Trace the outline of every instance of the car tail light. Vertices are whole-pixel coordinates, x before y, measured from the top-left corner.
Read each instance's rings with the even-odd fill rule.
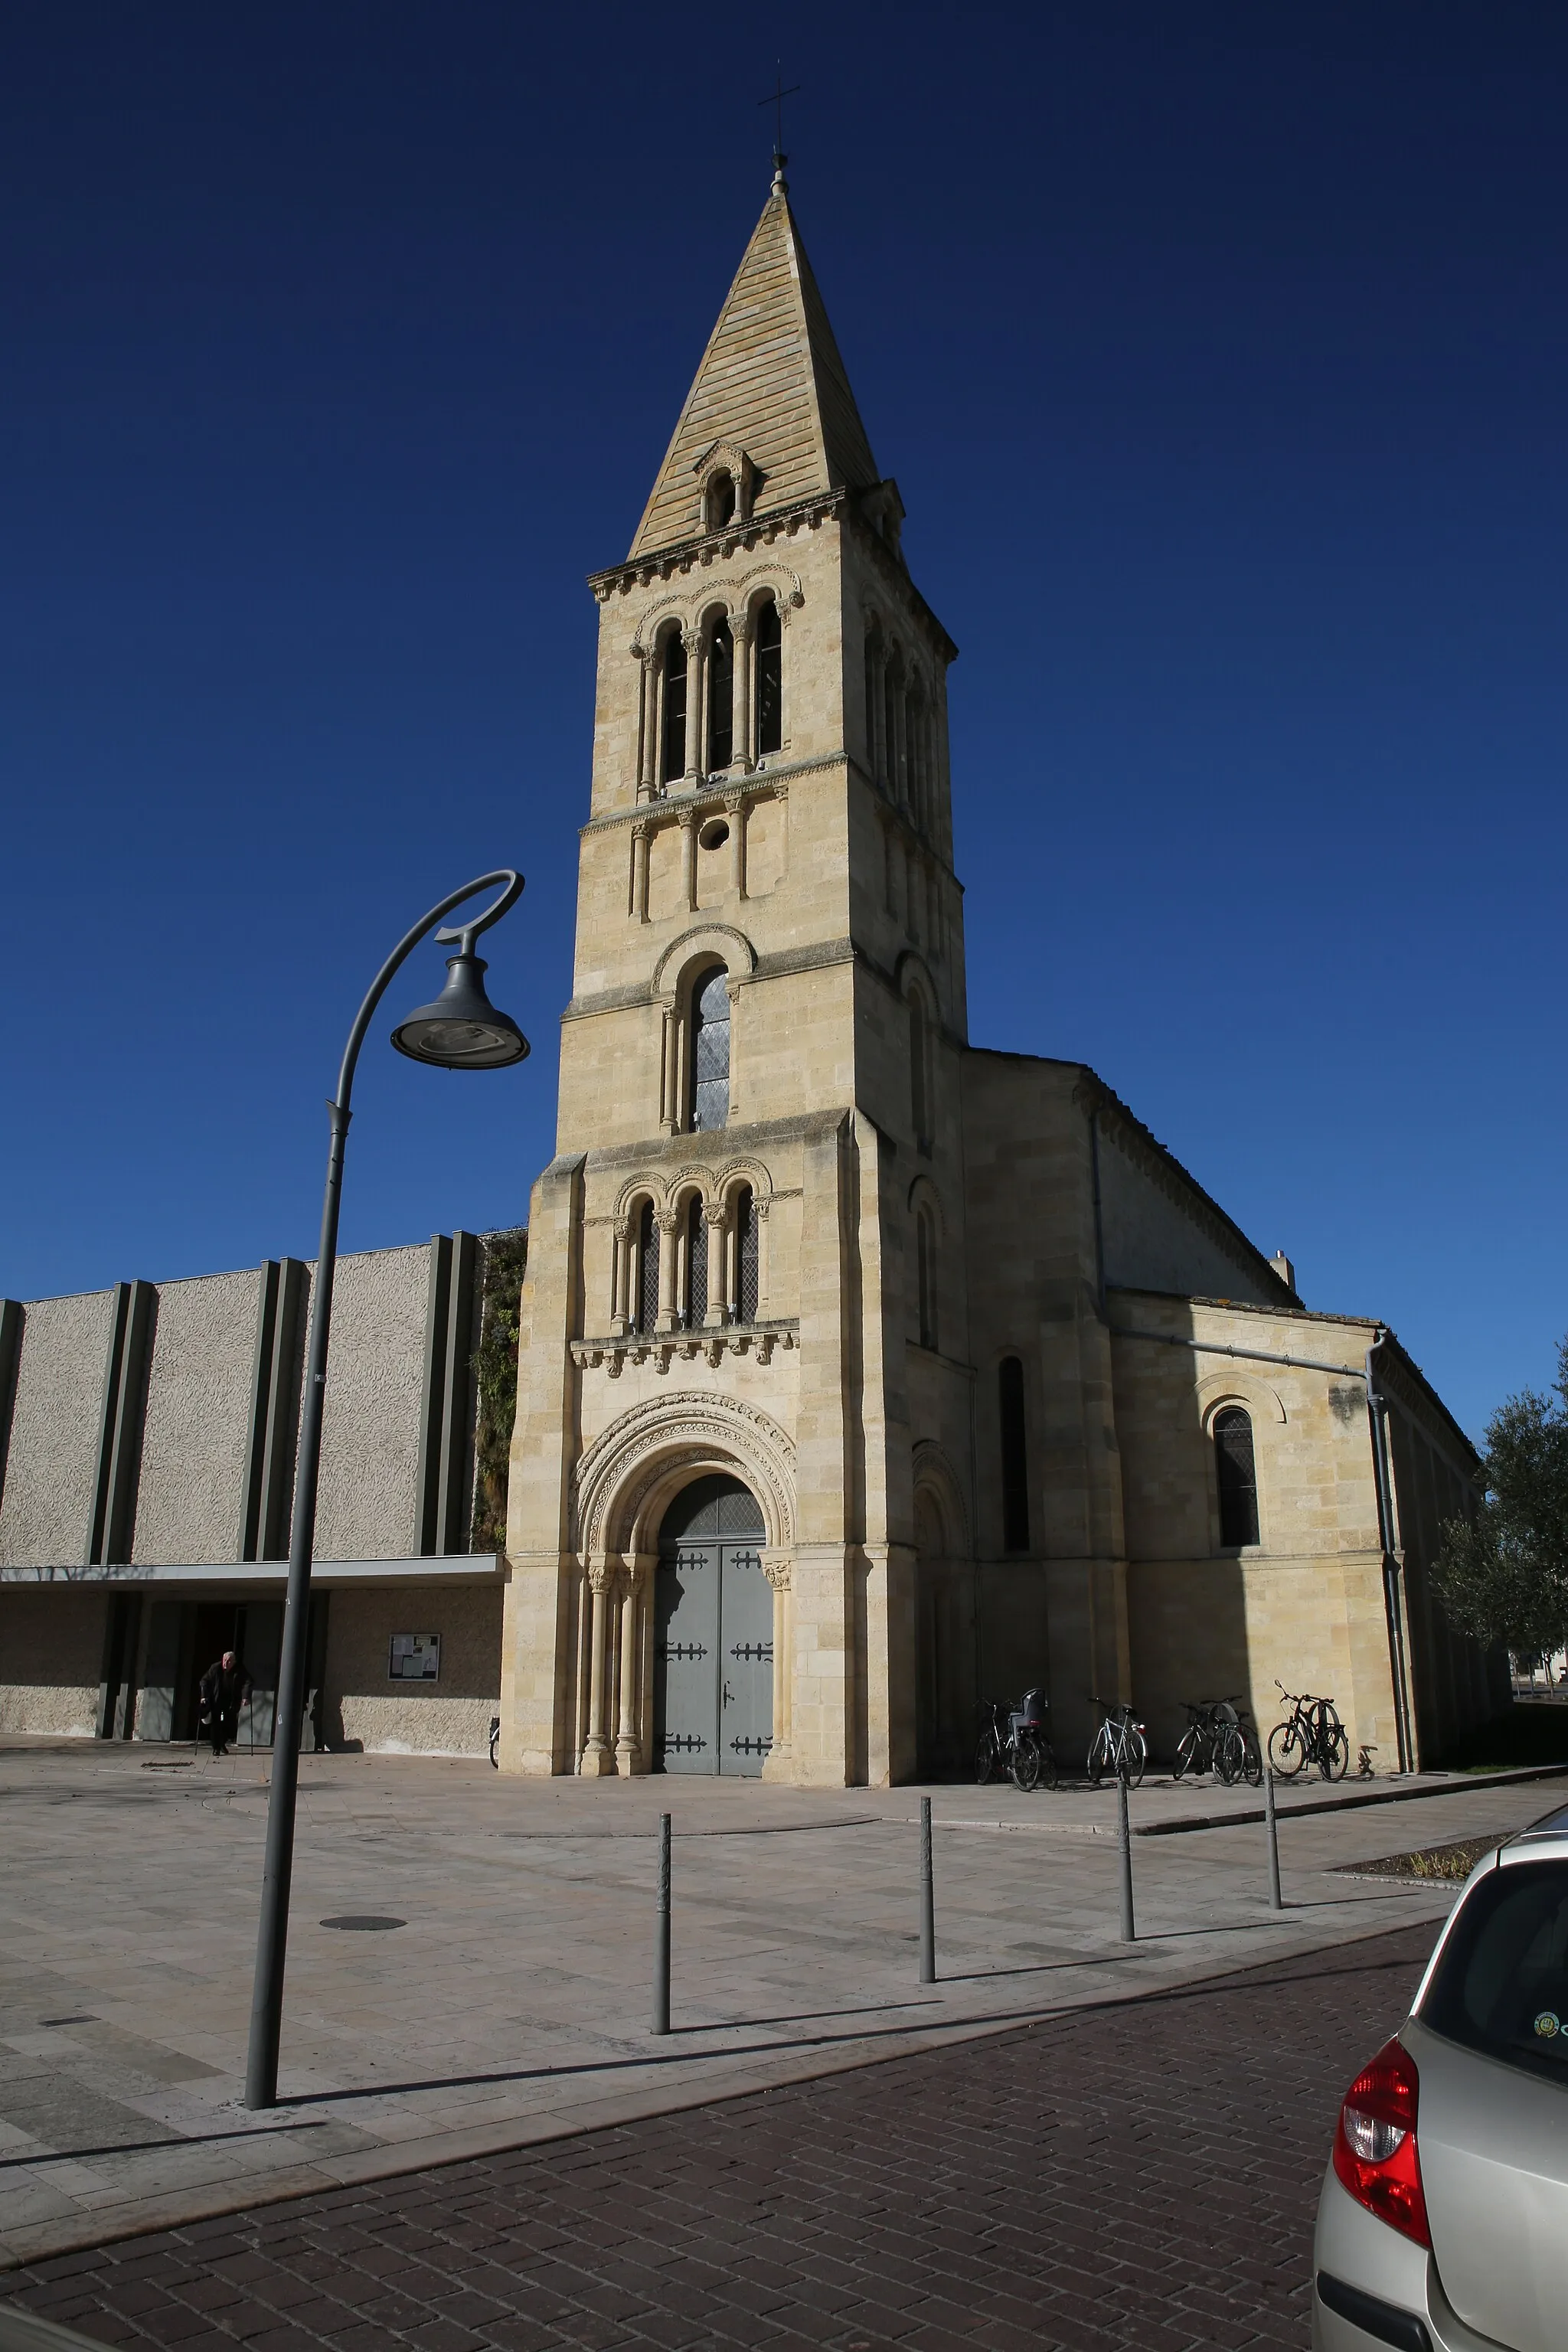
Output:
[[[1387,2043],[1353,2081],[1342,2102],[1333,2148],[1333,2168],[1342,2186],[1370,2212],[1425,2248],[1432,2245],[1417,2151],[1418,2072],[1413,2060],[1396,2037]]]

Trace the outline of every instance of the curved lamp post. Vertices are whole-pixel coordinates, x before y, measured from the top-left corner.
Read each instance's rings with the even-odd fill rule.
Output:
[[[321,1441],[344,1150],[355,1067],[367,1028],[389,983],[412,950],[453,908],[498,884],[500,894],[475,919],[435,932],[438,944],[457,943],[441,994],[432,1003],[419,1007],[392,1032],[393,1045],[412,1058],[450,1069],[494,1069],[521,1062],[531,1049],[517,1023],[490,1005],[482,982],[487,963],[474,953],[474,940],[509,910],[524,888],[522,877],[510,868],[480,877],[441,900],[409,931],[386,961],[366,995],[348,1037],[334,1099],[329,1103],[330,1141],[320,1250],[312,1297],[305,1388],[300,1427],[284,1627],[277,1699],[264,1871],[245,2095],[247,2108],[270,2108],[276,2099]]]

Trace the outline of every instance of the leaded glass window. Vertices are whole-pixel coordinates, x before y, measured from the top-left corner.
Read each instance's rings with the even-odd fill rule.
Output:
[[[708,745],[707,770],[710,772],[730,767],[732,757],[733,672],[734,657],[733,639],[728,620],[721,620],[714,629],[709,649],[708,676]]]
[[[1259,1541],[1259,1524],[1253,1431],[1249,1414],[1241,1407],[1230,1406],[1215,1414],[1213,1424],[1221,1526],[1221,1543],[1226,1547],[1257,1545]]]
[[[686,1320],[689,1328],[696,1328],[706,1323],[709,1305],[708,1237],[700,1198],[693,1195],[688,1205],[686,1220]]]
[[[736,1249],[737,1313],[739,1321],[747,1325],[756,1320],[759,1296],[758,1223],[754,1197],[750,1187],[741,1189],[736,1198]]]
[[[640,1211],[638,1224],[636,1304],[636,1324],[639,1332],[651,1333],[657,1329],[659,1306],[659,1233],[651,1202],[645,1201]]]
[[[782,623],[777,604],[771,598],[758,609],[756,626],[756,720],[758,757],[782,750]]]
[[[686,648],[679,631],[672,631],[666,640],[663,659],[661,781],[668,782],[681,778],[686,769],[688,660]]]
[[[727,1124],[729,1104],[731,1016],[726,970],[721,966],[700,979],[694,992],[691,1024],[692,1128],[700,1131],[721,1129]]]

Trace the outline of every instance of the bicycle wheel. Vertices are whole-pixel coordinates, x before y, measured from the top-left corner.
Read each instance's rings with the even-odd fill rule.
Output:
[[[1123,1769],[1130,1789],[1141,1785],[1147,1765],[1147,1748],[1143,1734],[1134,1726],[1129,1726],[1126,1732],[1123,1748]]]
[[[1036,1737],[1027,1727],[1023,1727],[1016,1736],[1009,1761],[1009,1770],[1015,1785],[1023,1793],[1032,1792],[1038,1784],[1041,1768],[1038,1746]]]
[[[1100,1787],[1107,1771],[1112,1769],[1113,1762],[1108,1725],[1102,1724],[1090,1745],[1087,1761],[1088,1776],[1095,1787]]]
[[[1056,1790],[1059,1784],[1059,1769],[1050,1742],[1043,1737],[1037,1737],[1037,1750],[1039,1758],[1041,1781],[1047,1790]]]
[[[1256,1733],[1249,1725],[1238,1727],[1243,1753],[1242,1776],[1254,1788],[1261,1786],[1263,1776],[1263,1761],[1261,1749]]]
[[[975,1762],[975,1779],[977,1785],[985,1786],[992,1780],[997,1759],[995,1740],[991,1733],[987,1732],[982,1736],[977,1748]]]
[[[1245,1750],[1237,1726],[1228,1725],[1223,1727],[1215,1742],[1214,1767],[1216,1778],[1224,1786],[1230,1787],[1241,1775],[1245,1759]]]
[[[497,1720],[492,1722],[489,1738],[489,1755],[491,1767],[499,1769],[500,1722]]]
[[[1201,1738],[1196,1727],[1190,1727],[1179,1741],[1173,1769],[1173,1778],[1178,1781],[1189,1771],[1198,1775],[1205,1769]]]
[[[1349,1768],[1350,1744],[1342,1726],[1336,1722],[1327,1736],[1320,1767],[1323,1780],[1343,1780]]]
[[[1268,1749],[1269,1762],[1278,1777],[1293,1780],[1304,1769],[1308,1761],[1307,1745],[1292,1721],[1274,1727],[1269,1735]]]

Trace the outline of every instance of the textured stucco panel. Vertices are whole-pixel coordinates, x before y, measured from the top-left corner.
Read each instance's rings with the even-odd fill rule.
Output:
[[[0,1591],[0,1732],[90,1738],[95,1733],[107,1600],[101,1589]]]
[[[416,1551],[416,1477],[429,1258],[427,1247],[415,1246],[358,1255],[340,1260],[334,1295],[315,1548],[317,1558],[340,1559],[407,1558]]]
[[[369,1751],[477,1755],[487,1752],[489,1722],[500,1707],[502,1595],[500,1588],[405,1586],[334,1593],[330,1620],[326,1679],[328,1742],[357,1742]],[[432,1685],[396,1685],[388,1676],[390,1637],[401,1631],[441,1635],[440,1679]]]
[[[27,1306],[0,1515],[0,1565],[72,1565],[84,1560],[88,1541],[106,1360],[111,1325],[113,1294],[103,1292],[36,1301]]]
[[[155,1341],[150,1370],[132,1559],[146,1563],[216,1562],[237,1559],[258,1287],[258,1274],[247,1272],[160,1285]]]

